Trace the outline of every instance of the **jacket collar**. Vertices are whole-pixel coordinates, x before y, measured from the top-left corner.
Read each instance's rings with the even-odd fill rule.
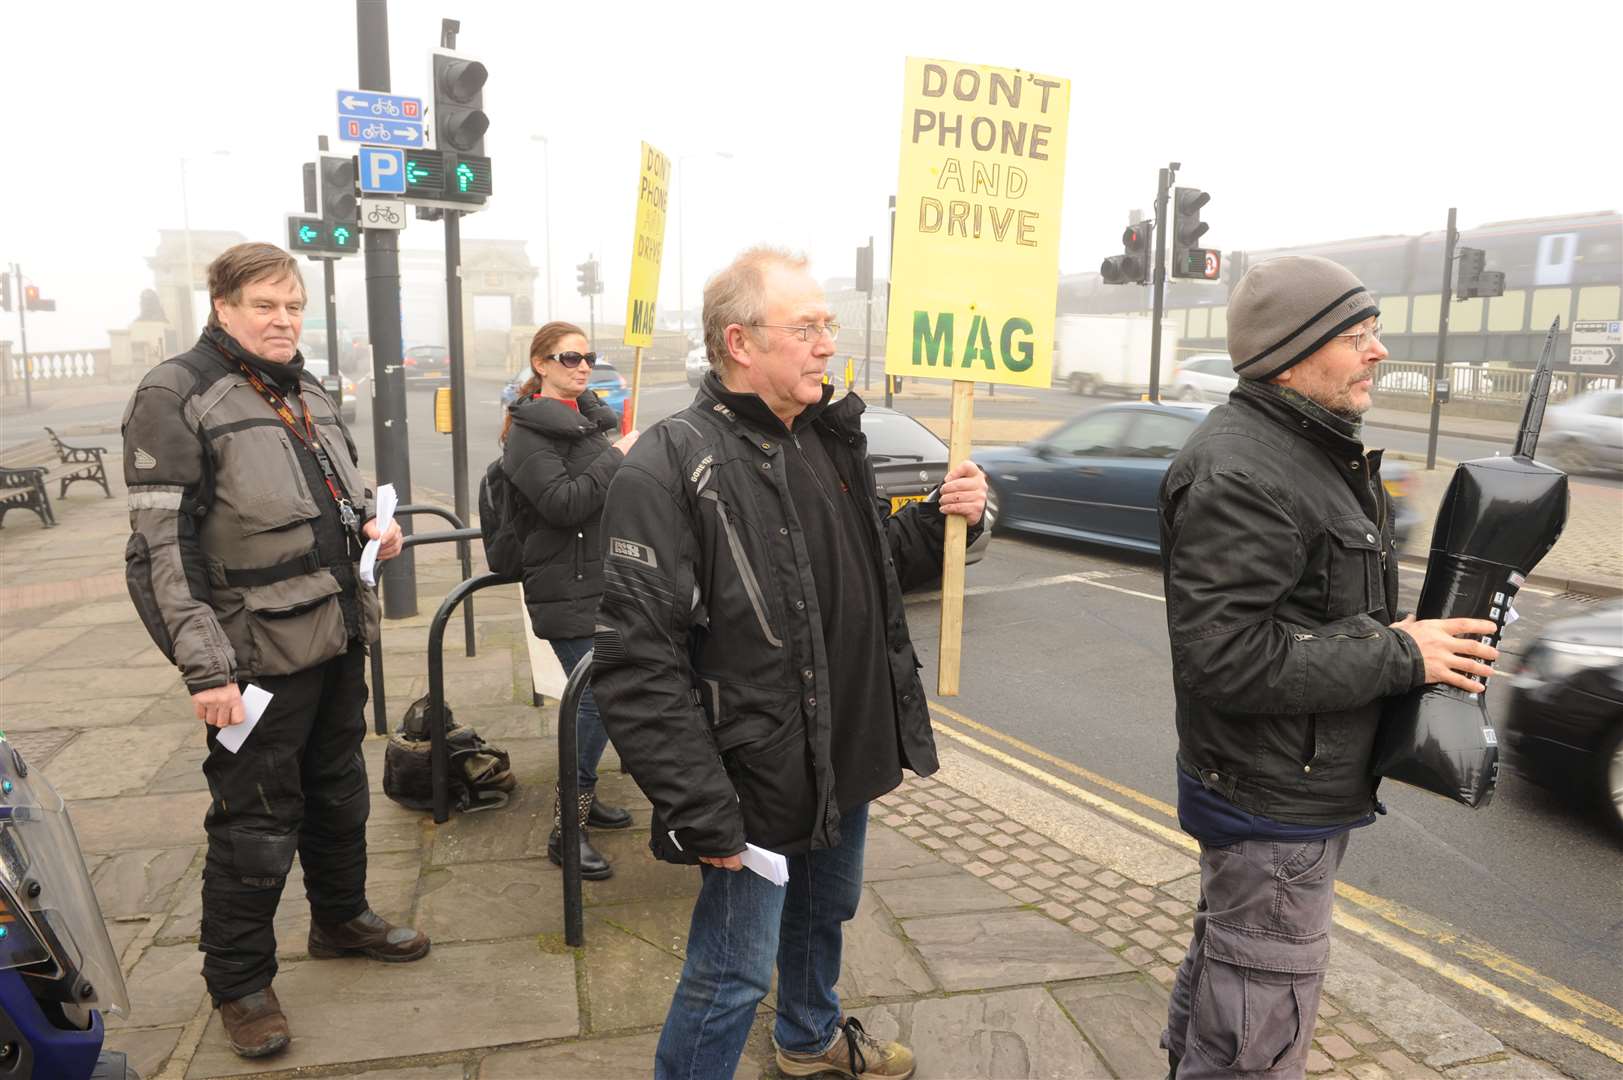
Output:
[[[1297,392],[1283,385],[1242,378],[1231,397],[1242,405],[1256,410],[1272,421],[1297,432],[1340,458],[1350,454],[1362,456],[1365,450],[1361,440],[1361,423],[1338,416]]]
[[[578,412],[558,400],[547,397],[523,399],[511,406],[510,411],[515,425],[524,427],[548,438],[578,439],[600,432],[607,432],[619,428],[620,421],[613,411],[599,399],[593,391],[585,389],[577,400]]]
[[[694,403],[735,426],[742,424],[756,431],[786,437],[792,433],[757,394],[729,390],[715,372],[707,372]],[[825,385],[820,401],[805,408],[796,419],[795,431],[809,425],[825,427],[842,436],[860,434],[860,418],[865,408],[864,401],[854,393],[849,393],[837,401],[833,401],[833,388]]]
[[[303,352],[296,352],[293,358],[283,363],[273,363],[250,352],[220,326],[207,326],[200,335],[199,344],[222,360],[228,368],[235,368],[239,363],[248,367],[263,379],[285,392],[298,388],[304,368]]]

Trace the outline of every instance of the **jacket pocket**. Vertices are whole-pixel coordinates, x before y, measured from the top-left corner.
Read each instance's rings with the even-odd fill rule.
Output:
[[[1384,605],[1379,574],[1380,535],[1378,529],[1361,514],[1329,519],[1325,524],[1329,562],[1326,589],[1326,615],[1335,618],[1372,611]]]
[[[274,530],[316,518],[320,515],[287,431],[278,420],[276,427],[260,424],[224,434],[218,438],[216,448],[218,459],[215,487],[219,501],[231,501],[243,533],[250,535]]]
[[[739,688],[731,695],[725,684],[720,687],[724,703],[730,697],[741,705],[729,716],[724,711],[722,724],[716,731],[717,745],[738,796],[747,839],[772,851],[808,838],[817,826],[817,787],[805,722],[795,694],[753,687]]]
[[[773,630],[768,611],[768,601],[749,557],[744,540],[733,514],[713,492],[706,492],[701,496],[713,506],[741,585],[745,593],[761,633],[768,644],[775,648],[782,648],[783,642]]]
[[[252,672],[259,675],[289,674],[310,668],[343,652],[347,642],[345,622],[338,597],[341,588],[332,573],[325,569],[272,584],[245,588],[242,597],[253,658]]]

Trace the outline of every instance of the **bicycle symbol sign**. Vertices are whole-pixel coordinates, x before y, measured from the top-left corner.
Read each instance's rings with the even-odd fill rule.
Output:
[[[359,212],[360,225],[368,229],[404,229],[406,225],[406,204],[385,200],[362,199],[360,203]]]

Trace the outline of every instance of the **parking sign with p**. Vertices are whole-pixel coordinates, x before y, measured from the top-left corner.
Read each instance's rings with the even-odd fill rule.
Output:
[[[405,153],[402,149],[364,146],[359,149],[358,158],[361,191],[368,193],[404,194],[406,190],[406,180],[404,170]]]

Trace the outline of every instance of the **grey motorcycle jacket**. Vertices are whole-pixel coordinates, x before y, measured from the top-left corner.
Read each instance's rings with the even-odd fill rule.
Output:
[[[347,545],[323,559],[316,535],[324,511],[332,518],[336,508],[326,484],[311,485],[290,429],[244,374],[242,363],[230,352],[242,348],[220,330],[210,328],[190,351],[158,365],[144,377],[123,414],[124,463],[132,530],[126,551],[127,584],[138,614],[155,643],[180,670],[191,693],[254,677],[299,672],[346,652],[352,637],[339,596],[351,576],[359,545]],[[301,373],[297,393],[333,468],[337,484],[362,524],[374,515],[375,493],[359,470],[355,448],[333,402],[314,378]],[[342,601],[358,605],[361,639],[376,640],[379,614],[375,591],[354,585]]]

